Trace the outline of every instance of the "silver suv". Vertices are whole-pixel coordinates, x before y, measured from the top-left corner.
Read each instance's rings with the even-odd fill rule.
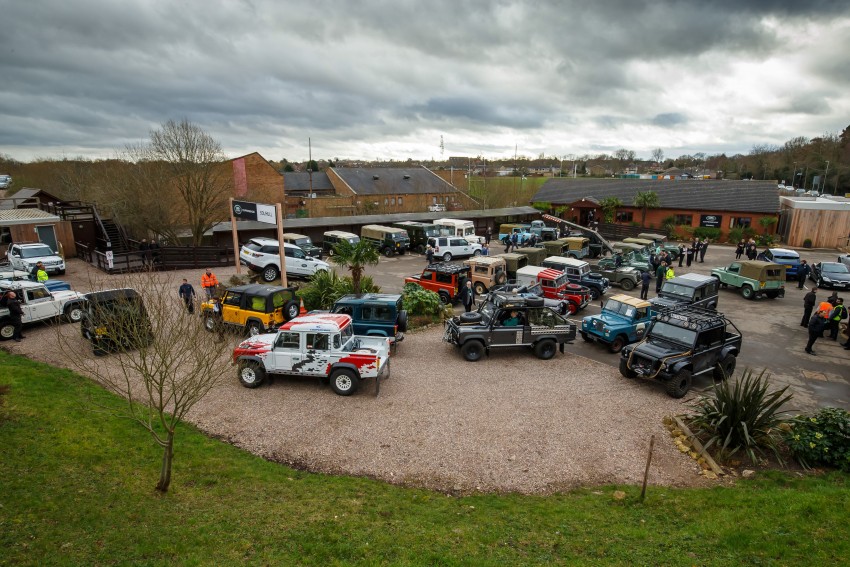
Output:
[[[271,282],[280,276],[279,244],[277,240],[266,238],[253,238],[240,249],[240,262],[251,270],[260,273],[263,280],[267,282]],[[326,262],[314,259],[308,255],[300,248],[292,244],[284,243],[284,253],[286,260],[286,272],[288,277],[295,277],[308,278],[320,270],[329,271],[330,267]]]
[[[53,251],[48,245],[41,243],[28,243],[26,244],[12,244],[7,251],[7,257],[13,269],[21,270],[30,273],[38,262],[43,262],[45,269],[49,274],[55,274],[64,275],[66,268],[64,260]]]

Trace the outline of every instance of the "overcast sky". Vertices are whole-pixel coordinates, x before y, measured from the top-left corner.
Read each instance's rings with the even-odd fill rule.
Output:
[[[381,1],[279,0],[0,0],[0,151],[24,162],[37,157],[112,157],[127,144],[142,141],[165,120],[188,118],[216,138],[230,158],[257,151],[269,160],[306,160],[311,137],[313,159],[441,159],[440,136],[444,138],[444,156],[509,157],[517,150],[523,156],[612,153],[623,147],[646,159],[657,146],[669,157],[697,153],[747,153],[756,144],[781,144],[794,137],[838,133],[850,124],[850,5],[847,0],[755,0],[647,1],[391,0]]]

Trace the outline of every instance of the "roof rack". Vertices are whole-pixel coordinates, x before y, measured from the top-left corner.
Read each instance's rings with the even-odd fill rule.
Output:
[[[462,263],[458,262],[437,262],[426,265],[426,269],[449,273],[455,273],[467,271],[471,269]]]
[[[726,323],[731,323],[724,314],[712,309],[691,305],[677,306],[660,309],[655,318],[659,321],[672,323],[681,326],[685,326],[692,329],[701,329]]]

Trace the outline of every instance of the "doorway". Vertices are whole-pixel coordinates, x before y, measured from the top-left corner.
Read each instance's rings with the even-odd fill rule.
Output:
[[[55,227],[52,225],[44,225],[40,226],[36,226],[36,231],[40,242],[49,246],[54,252],[58,253],[59,251],[58,244],[55,232]]]

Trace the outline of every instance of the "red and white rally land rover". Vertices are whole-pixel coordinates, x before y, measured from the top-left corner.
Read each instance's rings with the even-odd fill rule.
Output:
[[[238,367],[238,377],[243,386],[256,389],[271,374],[307,376],[315,376],[329,381],[334,391],[340,395],[351,395],[357,388],[361,380],[368,378],[388,378],[390,371],[389,351],[391,342],[385,337],[354,336],[351,316],[343,314],[318,313],[296,317],[282,325],[276,333],[255,335],[240,343],[233,351],[233,361]]]

